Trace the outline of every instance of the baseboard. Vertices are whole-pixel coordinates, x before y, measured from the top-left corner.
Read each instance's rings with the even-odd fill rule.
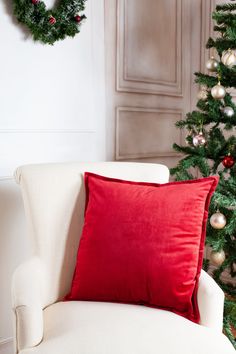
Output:
[[[14,351],[13,338],[12,337],[8,338],[0,339],[0,354],[14,354]]]

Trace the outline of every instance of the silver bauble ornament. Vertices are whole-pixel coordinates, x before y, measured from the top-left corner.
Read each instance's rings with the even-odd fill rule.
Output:
[[[223,249],[222,250],[218,252],[216,251],[212,251],[210,255],[210,260],[213,265],[217,266],[221,266],[225,260],[226,256],[225,258],[225,253]]]
[[[206,138],[203,134],[202,132],[199,133],[193,136],[193,138],[192,142],[195,147],[204,146],[206,143]]]
[[[222,63],[229,68],[232,68],[235,64],[236,66],[236,51],[234,50],[229,49],[225,51],[224,51],[221,58]]]
[[[224,98],[226,94],[226,90],[225,89],[220,83],[219,81],[218,84],[214,86],[211,90],[211,94],[214,99],[218,99],[219,100]]]
[[[206,63],[206,68],[211,72],[216,72],[219,65],[219,62],[213,57],[211,57]]]
[[[216,229],[223,229],[225,227],[226,223],[226,219],[224,215],[218,211],[212,215],[210,219],[210,223],[213,228]]]
[[[222,110],[223,114],[229,118],[233,117],[234,115],[234,111],[232,107],[228,106],[224,107]]]

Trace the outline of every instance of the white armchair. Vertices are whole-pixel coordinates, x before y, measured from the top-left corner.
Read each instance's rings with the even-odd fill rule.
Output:
[[[169,170],[164,165],[153,164],[106,162],[107,163],[82,163],[31,165],[21,167],[16,170],[16,179],[22,191],[29,232],[33,247],[33,255],[31,259],[17,268],[13,276],[12,287],[12,298],[15,328],[15,346],[17,354],[167,354],[229,354],[235,352],[230,342],[222,333],[222,329],[224,294],[214,281],[202,270],[198,292],[198,301],[201,318],[201,325],[195,324],[171,312],[139,306],[109,303],[89,302],[62,302],[63,298],[69,291],[74,269],[79,239],[82,230],[85,196],[83,181],[83,172],[88,171],[111,177],[140,181],[164,183],[168,181]]]

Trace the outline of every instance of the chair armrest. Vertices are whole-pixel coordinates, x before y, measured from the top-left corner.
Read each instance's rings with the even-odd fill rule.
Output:
[[[224,293],[221,289],[216,283],[211,276],[209,276],[206,272],[202,270],[200,275],[198,291],[197,297],[200,314],[200,324],[204,326],[209,327],[222,332],[223,322],[224,300]]]
[[[40,259],[36,257],[34,257],[22,264],[15,270],[12,280],[12,305],[15,318],[15,344],[17,352],[23,349],[35,346],[41,342],[43,338],[43,301],[45,290],[46,279],[45,278],[46,273],[43,265]]]

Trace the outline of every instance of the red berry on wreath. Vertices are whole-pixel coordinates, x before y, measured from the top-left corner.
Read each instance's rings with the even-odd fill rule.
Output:
[[[31,0],[31,2],[35,5],[37,5],[39,1],[40,0]]]
[[[234,158],[230,155],[228,155],[224,157],[222,161],[223,166],[227,168],[231,168],[234,164],[235,162]]]
[[[56,19],[52,16],[50,16],[49,21],[50,24],[52,25],[56,23]]]
[[[77,15],[74,17],[75,21],[79,23],[81,20],[81,16]]]

